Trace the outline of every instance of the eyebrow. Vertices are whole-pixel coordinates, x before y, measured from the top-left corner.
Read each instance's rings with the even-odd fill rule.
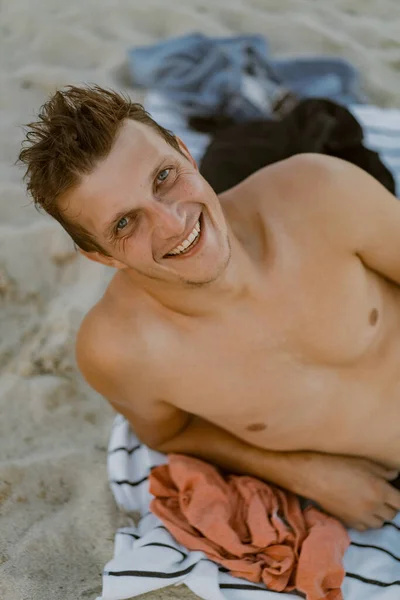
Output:
[[[108,238],[111,237],[115,227],[120,220],[125,216],[129,214],[129,215],[133,216],[139,212],[139,209],[126,208],[121,210],[117,213],[116,213],[105,227],[103,231],[103,235]],[[165,162],[170,156],[163,158],[153,169],[149,175],[148,180],[149,183],[153,182],[154,178]]]

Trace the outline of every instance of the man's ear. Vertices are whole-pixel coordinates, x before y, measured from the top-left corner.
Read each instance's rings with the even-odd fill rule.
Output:
[[[175,136],[177,141],[180,148],[183,153],[195,168],[197,170],[198,170],[198,166],[195,160],[192,156],[189,150],[183,140],[177,136]]]
[[[93,261],[113,268],[120,269],[126,268],[126,265],[115,259],[111,257],[106,256],[100,252],[92,251],[91,252],[85,251],[78,247],[79,252],[84,256]]]

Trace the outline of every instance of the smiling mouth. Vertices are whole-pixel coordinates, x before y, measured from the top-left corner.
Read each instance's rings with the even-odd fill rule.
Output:
[[[201,214],[193,229],[186,239],[180,244],[174,248],[168,253],[163,258],[170,258],[184,255],[195,246],[196,246],[200,239],[201,233]]]

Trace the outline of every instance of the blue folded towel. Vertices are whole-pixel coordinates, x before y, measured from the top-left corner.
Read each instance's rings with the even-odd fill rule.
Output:
[[[210,116],[220,111],[238,122],[270,115],[275,101],[281,96],[283,91],[290,91],[301,97],[325,97],[343,104],[366,101],[360,90],[358,73],[351,64],[341,58],[317,57],[286,59],[270,59],[266,39],[260,35],[247,35],[223,38],[210,38],[198,32],[146,46],[129,49],[129,66],[135,84],[160,91],[179,106],[185,116]]]

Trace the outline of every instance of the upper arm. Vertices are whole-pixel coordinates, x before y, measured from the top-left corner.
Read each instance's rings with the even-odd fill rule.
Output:
[[[354,238],[355,252],[361,258],[365,265],[384,276],[400,284],[400,204],[399,200],[370,175],[360,169],[347,170],[347,176],[343,178],[342,186],[347,186],[343,193],[343,201],[353,205],[349,211],[349,226],[351,233]]]
[[[304,211],[306,219],[306,226],[318,228],[325,240],[333,240],[337,247],[359,256],[365,265],[400,284],[400,201],[378,181],[366,172],[352,164],[335,158],[319,155],[300,155],[291,159],[294,176],[284,181],[283,188],[292,199],[294,206],[299,198],[298,207],[293,206],[293,213]]]
[[[115,348],[110,341],[110,337],[99,327],[95,317],[89,313],[82,324],[77,337],[76,346],[76,355],[78,367],[88,384],[111,403],[111,405],[129,421],[134,431],[142,442],[155,449],[174,437],[185,428],[189,421],[190,415],[174,406],[159,396],[157,388],[157,378],[155,378],[151,364],[147,364],[141,353],[130,349],[128,357],[122,348]]]

